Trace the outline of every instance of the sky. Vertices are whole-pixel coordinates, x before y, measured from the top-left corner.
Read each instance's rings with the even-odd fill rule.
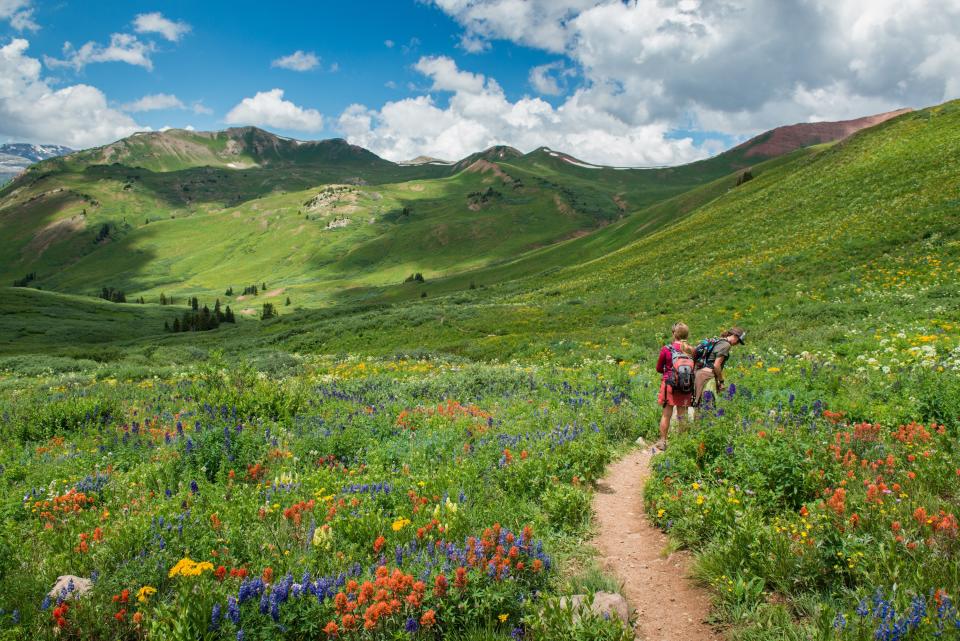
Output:
[[[170,127],[212,130],[251,124],[300,140],[342,137],[395,162],[423,155],[453,160],[496,144],[509,144],[525,152],[545,145],[591,162],[619,166],[674,165],[710,156],[769,128],[799,122],[848,119],[904,107],[924,107],[960,97],[960,0],[453,0],[283,1],[154,1],[0,0],[0,141],[51,143],[83,148],[109,143],[138,131]]]

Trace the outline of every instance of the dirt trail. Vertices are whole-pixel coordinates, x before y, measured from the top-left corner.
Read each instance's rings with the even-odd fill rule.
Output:
[[[599,533],[594,542],[600,552],[604,565],[624,583],[624,595],[637,614],[636,632],[643,641],[719,641],[722,637],[703,622],[709,612],[710,600],[707,593],[693,584],[688,575],[691,559],[689,553],[675,552],[665,558],[662,553],[667,544],[667,537],[646,520],[643,503],[643,486],[649,474],[651,449],[647,447],[631,453],[608,468],[607,475],[599,482],[594,501],[594,509],[598,519]]]

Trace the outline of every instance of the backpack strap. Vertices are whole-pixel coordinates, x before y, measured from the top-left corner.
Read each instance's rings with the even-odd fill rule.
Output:
[[[702,360],[702,366],[706,367],[710,357],[715,349],[716,345],[721,339],[716,338],[714,339],[707,339],[708,347],[703,353]]]

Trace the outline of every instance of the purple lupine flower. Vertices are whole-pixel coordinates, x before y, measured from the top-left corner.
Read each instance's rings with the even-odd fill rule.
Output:
[[[214,603],[211,614],[211,618],[209,626],[209,630],[214,631],[219,630],[221,617],[221,607],[220,603]]]
[[[195,494],[198,493],[199,489],[197,482],[193,479],[190,484],[190,488],[191,492]]]
[[[416,633],[420,629],[420,625],[415,617],[409,617],[406,622],[404,627],[405,631],[411,634]]]
[[[227,602],[227,616],[233,624],[238,626],[240,621],[240,612],[238,602],[234,597],[230,596]]]
[[[841,631],[845,629],[847,624],[847,621],[845,617],[842,613],[838,613],[835,618],[833,622],[833,628],[836,630]]]

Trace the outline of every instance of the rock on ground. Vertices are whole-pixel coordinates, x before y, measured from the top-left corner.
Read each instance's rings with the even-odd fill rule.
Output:
[[[55,584],[49,593],[50,598],[58,598],[62,592],[70,587],[71,581],[73,586],[72,591],[68,592],[65,598],[69,599],[82,596],[91,590],[93,585],[91,579],[80,577],[73,575],[63,575],[58,577]]]
[[[625,598],[621,594],[602,592],[596,592],[590,608],[593,613],[601,616],[606,615],[612,617],[617,616],[629,629],[630,609]],[[570,596],[569,601],[573,607],[575,620],[579,620],[579,612],[588,600],[588,595],[582,594]],[[561,607],[567,607],[568,599],[564,596],[560,601]]]

